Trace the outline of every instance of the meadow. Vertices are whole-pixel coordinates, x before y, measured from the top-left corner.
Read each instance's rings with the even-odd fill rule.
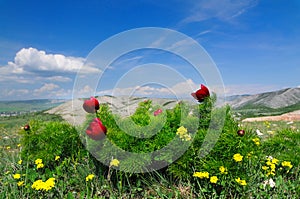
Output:
[[[299,174],[300,164],[300,141],[299,122],[270,122],[242,123],[235,119],[233,110],[229,106],[214,109],[216,116],[220,112],[225,114],[224,125],[220,134],[211,151],[203,157],[199,157],[199,153],[203,150],[202,145],[211,123],[211,117],[214,101],[211,97],[191,108],[182,102],[177,104],[173,109],[164,110],[155,115],[154,112],[160,109],[160,105],[154,104],[149,100],[141,102],[133,115],[128,118],[121,118],[113,114],[107,104],[101,104],[99,111],[95,114],[107,128],[106,139],[100,140],[94,140],[86,135],[85,130],[89,123],[93,119],[94,114],[88,115],[86,124],[79,128],[73,126],[64,121],[58,116],[40,113],[36,113],[26,117],[10,118],[8,125],[2,120],[0,128],[0,167],[2,171],[0,175],[0,198],[154,198],[300,198],[300,178]],[[109,147],[110,142],[124,150],[145,155],[136,159],[129,157],[117,157],[116,152]],[[134,167],[138,170],[151,167],[160,163],[168,166],[149,172],[126,172],[123,168]],[[150,157],[145,154],[164,148],[171,140],[176,143],[157,157]],[[178,146],[187,146],[187,150],[177,159],[175,152]],[[150,131],[157,130],[156,135],[148,136],[143,127],[152,124]],[[25,124],[29,124],[30,129],[21,129]],[[134,132],[136,136],[128,135],[124,128],[129,132]],[[137,128],[132,128],[132,120]],[[258,128],[261,134],[256,133]],[[162,127],[160,121],[164,121]]]

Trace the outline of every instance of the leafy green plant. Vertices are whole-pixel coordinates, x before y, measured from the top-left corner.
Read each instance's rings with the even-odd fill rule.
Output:
[[[49,122],[36,120],[32,120],[29,124],[32,128],[28,131],[22,130],[21,135],[22,135],[21,144],[23,146],[21,156],[23,160],[33,160],[43,158],[43,160],[46,164],[52,160],[57,156],[60,156],[61,158],[70,157],[76,157],[84,148],[82,144],[77,131],[74,127],[69,124],[65,122]]]

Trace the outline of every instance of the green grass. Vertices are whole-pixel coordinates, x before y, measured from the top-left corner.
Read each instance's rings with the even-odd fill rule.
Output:
[[[50,108],[52,108],[61,104],[62,103],[64,103],[62,101],[52,102],[52,100],[44,99],[37,99],[39,100],[35,100],[17,101],[0,101],[0,112],[18,112],[39,111],[46,110]]]
[[[232,117],[230,108],[226,107],[226,118],[222,133],[209,154],[202,158],[198,157],[206,132],[209,121],[210,102],[192,108],[199,109],[201,117],[200,121],[195,115],[189,115],[184,104],[179,105],[173,109],[165,112],[160,118],[166,121],[162,129],[155,136],[145,139],[139,139],[130,137],[117,126],[113,116],[107,106],[103,105],[97,115],[108,129],[108,138],[120,147],[133,151],[148,151],[156,147],[162,147],[172,139],[177,139],[177,129],[181,126],[187,127],[189,133],[193,133],[193,125],[198,121],[200,126],[193,134],[193,141],[187,151],[177,160],[165,168],[147,173],[129,173],[117,170],[126,163],[126,159],[119,159],[120,166],[107,166],[98,161],[86,148],[83,144],[87,145],[99,153],[105,153],[105,142],[96,142],[86,137],[83,130],[76,129],[55,116],[41,113],[23,118],[11,118],[11,120],[2,121],[0,128],[0,184],[0,198],[252,198],[299,198],[300,188],[299,164],[300,140],[299,123],[289,124],[283,123],[256,123],[238,124]],[[136,113],[132,117],[136,124],[141,127],[150,123],[159,121],[159,117],[154,117],[151,111],[152,104],[148,101],[141,103]],[[48,191],[35,189],[31,186],[39,180],[45,182],[51,177],[55,178],[55,184]],[[217,176],[217,183],[211,183],[210,179],[194,177],[194,172],[206,172],[211,176]],[[263,186],[263,182],[271,178],[276,183],[275,187]],[[28,123],[32,126],[30,131],[21,130],[18,126]],[[237,162],[233,159],[233,155],[238,153],[243,156],[242,162]],[[242,137],[238,136],[236,131],[241,128],[246,129],[246,134]],[[246,181],[247,185],[243,186],[236,182],[237,177]],[[35,160],[42,159],[43,167],[38,169]],[[275,168],[274,175],[267,176],[271,167],[271,163]],[[281,164],[285,161],[289,161],[293,166],[289,168]],[[264,136],[260,137],[256,135],[255,129],[260,129]],[[223,165],[226,169],[227,174],[222,174],[219,169]],[[90,174],[94,174],[93,178],[86,182],[86,177]],[[190,141],[178,140],[178,144],[184,144]],[[268,170],[264,171],[261,167],[269,165]],[[121,118],[117,117],[118,122],[126,122]],[[20,178],[15,180],[15,174],[20,174]],[[268,161],[267,156],[271,156],[275,159]],[[258,139],[259,145],[256,145],[253,139]],[[162,156],[160,161],[169,161]],[[272,130],[274,133],[265,133]],[[169,159],[171,154],[166,153]],[[55,160],[58,155],[59,159]]]
[[[4,117],[0,117],[0,127],[2,127],[6,129],[11,129],[11,131],[15,131],[19,129],[26,124],[31,120],[35,120],[50,121],[61,121],[63,120],[61,116],[57,115],[49,114],[42,112],[37,112],[35,113],[27,113],[20,115],[16,116]]]
[[[254,117],[269,116],[279,115],[297,110],[300,110],[300,102],[297,103],[289,106],[288,106],[280,108],[272,108],[260,105],[255,105],[249,104],[240,108],[234,110],[234,112],[240,114],[242,119],[250,117]]]

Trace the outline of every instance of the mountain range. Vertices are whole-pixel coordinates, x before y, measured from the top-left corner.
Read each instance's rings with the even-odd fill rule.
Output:
[[[238,109],[250,107],[264,107],[274,109],[282,108],[290,106],[297,104],[299,104],[300,100],[300,88],[287,88],[280,90],[276,91],[268,92],[252,95],[245,95],[231,96],[227,98],[227,103],[233,107],[231,108]]]
[[[242,95],[228,96],[226,99],[226,103],[232,107],[233,111],[239,115],[242,119],[252,117],[279,115],[295,111],[300,110],[300,88],[288,88],[284,89],[252,95]],[[84,99],[75,99],[73,100],[36,100],[24,101],[0,102],[0,109],[2,112],[23,111],[23,112],[30,111],[45,111],[49,113],[61,115],[65,119],[70,122],[76,124],[80,124],[85,120],[86,114],[83,110],[82,106]],[[179,102],[175,99],[157,98],[135,97],[117,96],[119,97],[109,96],[98,96],[100,103],[108,103],[111,108],[112,112],[123,116],[127,116],[133,113],[140,102],[148,99],[152,100],[153,104],[158,104],[167,109],[175,106]],[[187,102],[196,104],[195,100],[191,99]]]

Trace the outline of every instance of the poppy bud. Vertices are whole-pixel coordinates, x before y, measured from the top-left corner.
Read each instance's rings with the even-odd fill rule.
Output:
[[[100,140],[104,138],[106,134],[107,130],[105,126],[104,126],[99,118],[95,118],[89,125],[90,126],[86,129],[86,133],[91,139],[96,140]]]
[[[243,130],[239,130],[238,129],[237,134],[242,137],[243,136],[245,135],[245,131]]]
[[[207,87],[202,84],[201,83],[201,88],[194,93],[191,93],[192,96],[197,100],[199,101],[197,102],[203,102],[205,98],[210,96],[210,93]]]
[[[95,113],[98,109],[99,111],[99,102],[96,98],[92,97],[91,96],[89,100],[85,100],[83,106],[83,108],[86,112],[91,113]]]
[[[30,128],[29,124],[27,124],[22,128],[26,131],[29,131],[30,129]]]
[[[162,110],[160,109],[156,109],[158,110],[154,111],[154,116],[156,116],[162,113]]]

